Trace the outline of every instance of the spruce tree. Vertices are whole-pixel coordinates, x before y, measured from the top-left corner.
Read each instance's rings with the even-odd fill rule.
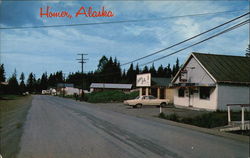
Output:
[[[5,82],[6,78],[5,75],[4,64],[1,64],[0,67],[0,82]]]
[[[144,66],[143,71],[142,69],[142,73],[148,73],[149,71],[147,66]]]
[[[30,93],[34,92],[34,76],[32,72],[31,72],[28,77],[27,82],[27,89]]]
[[[19,86],[20,88],[20,92],[23,93],[26,91],[26,86],[24,80],[25,80],[25,76],[23,72],[22,72],[20,76],[20,81],[21,81]]]
[[[157,73],[157,77],[165,77],[164,69],[162,65],[161,64],[158,68]]]
[[[250,57],[250,44],[249,44],[247,49],[246,50],[246,54],[245,55],[246,57]]]
[[[16,76],[17,76],[16,71],[16,69],[10,78],[9,77],[8,86],[8,93],[11,94],[20,94],[20,91],[18,83]]]
[[[152,77],[156,77],[157,75],[156,68],[155,70],[154,64],[154,62],[150,68],[149,72],[150,72]]]

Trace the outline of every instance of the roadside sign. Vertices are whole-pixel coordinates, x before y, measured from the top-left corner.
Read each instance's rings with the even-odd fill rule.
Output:
[[[138,74],[136,80],[136,86],[139,87],[150,87],[151,85],[151,73],[147,73],[143,74]]]

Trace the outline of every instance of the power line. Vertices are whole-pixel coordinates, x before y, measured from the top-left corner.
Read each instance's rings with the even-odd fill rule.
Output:
[[[214,35],[207,38],[203,40],[191,45],[178,50],[174,52],[169,54],[155,59],[146,63],[139,65],[140,66],[149,65],[147,64],[154,63],[156,61],[163,59],[167,57],[175,54],[189,48],[204,42],[220,35],[235,29],[244,25],[250,22],[249,18],[248,20],[246,20],[242,22],[227,29]]]
[[[196,43],[186,47],[174,52],[164,56],[151,61],[144,64],[139,65],[140,67],[154,62],[162,59],[175,54],[179,52],[194,46],[204,42],[213,38],[220,35],[235,29],[244,25],[250,22],[250,20],[248,19],[229,28],[216,34],[205,39]],[[106,76],[116,74],[119,72],[114,72],[114,73],[98,74],[94,74],[93,72],[93,76]]]
[[[139,58],[132,60],[132,61],[121,64],[121,66],[127,65],[131,63],[133,63],[137,61],[141,60],[154,55],[169,49],[181,44],[193,39],[202,35],[209,32],[214,30],[227,24],[232,22],[245,16],[249,14],[250,12],[249,12],[247,13],[246,13],[233,19],[226,22],[210,29],[194,36],[190,38],[187,39],[175,44],[168,47],[155,52]]]
[[[110,24],[122,23],[135,22],[139,22],[154,21],[170,19],[177,18],[186,17],[203,16],[203,15],[216,14],[229,13],[236,12],[247,11],[245,10],[232,10],[230,11],[212,12],[208,13],[204,13],[194,14],[184,15],[176,16],[166,17],[150,19],[143,19],[131,20],[113,21],[100,22],[92,23],[74,24],[56,25],[50,25],[38,26],[34,26],[12,27],[1,27],[0,29],[4,30],[17,29],[23,29],[40,28],[46,28],[61,27],[76,26],[93,25]]]

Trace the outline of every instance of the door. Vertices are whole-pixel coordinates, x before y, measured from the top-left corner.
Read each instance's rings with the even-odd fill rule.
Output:
[[[193,107],[194,97],[194,89],[193,88],[189,88],[189,107]]]

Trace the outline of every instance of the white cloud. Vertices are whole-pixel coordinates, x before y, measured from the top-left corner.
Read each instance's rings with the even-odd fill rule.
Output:
[[[172,24],[172,30],[177,32],[180,35],[178,36],[183,36],[185,38],[189,38],[195,35],[200,33],[201,32],[200,29],[200,25],[194,20],[190,18],[186,18],[188,17],[184,18],[181,18],[175,21],[174,24],[173,26]]]

